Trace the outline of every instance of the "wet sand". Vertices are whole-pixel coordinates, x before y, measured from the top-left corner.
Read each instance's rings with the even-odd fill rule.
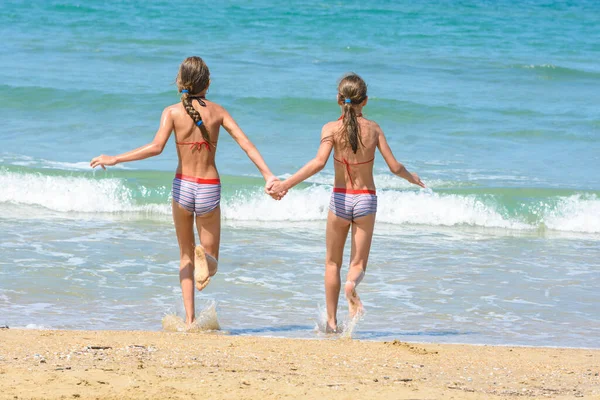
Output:
[[[2,329],[0,333],[0,399],[185,399],[198,398],[221,399],[268,399],[291,398],[316,399],[330,398],[341,399],[488,399],[579,398],[600,399],[600,350],[426,344],[411,344],[403,342],[369,342],[353,340],[308,340],[229,336],[221,334],[131,331],[54,331]]]

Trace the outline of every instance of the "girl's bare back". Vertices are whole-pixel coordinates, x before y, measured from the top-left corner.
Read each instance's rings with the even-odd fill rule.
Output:
[[[219,177],[215,162],[215,158],[220,129],[227,113],[223,107],[206,99],[202,99],[203,105],[193,99],[192,106],[201,115],[202,123],[208,132],[209,142],[204,139],[200,129],[190,117],[182,103],[175,104],[167,108],[173,120],[174,134],[177,145],[177,151],[179,162],[176,173],[185,175],[210,179]]]
[[[378,143],[380,129],[377,123],[359,116],[358,121],[360,129],[360,138],[363,146],[359,146],[356,153],[346,146],[342,139],[341,132],[343,125],[341,120],[331,122],[326,124],[324,128],[333,139],[334,159],[334,168],[335,174],[334,187],[360,190],[361,189],[375,190],[375,186],[373,178],[373,168],[375,153]]]

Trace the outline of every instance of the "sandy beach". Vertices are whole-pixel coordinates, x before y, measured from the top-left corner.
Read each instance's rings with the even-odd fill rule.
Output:
[[[0,399],[171,399],[204,398],[227,399],[323,398],[420,399],[457,398],[472,399],[497,398],[583,398],[600,399],[600,350],[422,344],[399,342],[371,342],[352,340],[307,340],[229,336],[218,334],[200,334],[133,331],[58,331],[2,329],[0,333]]]

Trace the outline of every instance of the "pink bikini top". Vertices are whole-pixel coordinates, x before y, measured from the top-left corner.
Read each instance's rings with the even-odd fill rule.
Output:
[[[206,146],[204,147],[209,151],[211,151],[210,143],[206,142],[207,141],[195,142],[177,142],[176,140],[176,145],[190,145],[190,149],[194,149],[194,148],[199,151],[202,149],[202,146]]]
[[[202,146],[205,146],[208,151],[211,151],[211,144],[204,140],[200,142],[177,142],[176,140],[176,145],[189,145],[191,149],[195,149],[199,151],[202,150]],[[202,100],[206,100],[204,96],[191,96],[190,94],[189,99],[192,100],[197,100],[201,106],[206,106],[206,103]],[[202,119],[195,124],[199,127],[203,124]],[[182,93],[188,93],[188,90],[182,90]]]
[[[350,179],[351,184],[354,185],[354,183],[353,179],[351,175],[351,166],[355,165],[359,165],[366,164],[373,162],[375,158],[373,158],[370,160],[364,162],[354,163],[350,163],[345,159],[347,158],[342,158],[341,160],[337,159],[338,158],[333,157],[334,161],[344,164],[346,168],[347,173]],[[362,113],[358,113],[357,117],[362,117]],[[343,118],[343,114],[341,117],[337,120],[342,120]]]
[[[333,157],[334,161],[344,164],[346,168],[347,173],[350,179],[351,185],[354,186],[354,182],[351,173],[351,166],[355,165],[359,165],[366,164],[373,162],[375,158],[373,158],[370,160],[364,162],[354,163],[350,163],[345,159],[347,158],[342,158],[342,160],[336,159],[338,158]]]

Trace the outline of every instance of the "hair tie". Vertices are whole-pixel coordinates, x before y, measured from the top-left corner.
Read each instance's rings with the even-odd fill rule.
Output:
[[[189,91],[185,89],[181,90],[182,95],[184,93],[189,93]]]
[[[203,123],[203,121],[201,120],[196,123],[197,126],[201,126]]]
[[[345,103],[351,103],[351,99],[350,98],[346,98],[345,101]]]

